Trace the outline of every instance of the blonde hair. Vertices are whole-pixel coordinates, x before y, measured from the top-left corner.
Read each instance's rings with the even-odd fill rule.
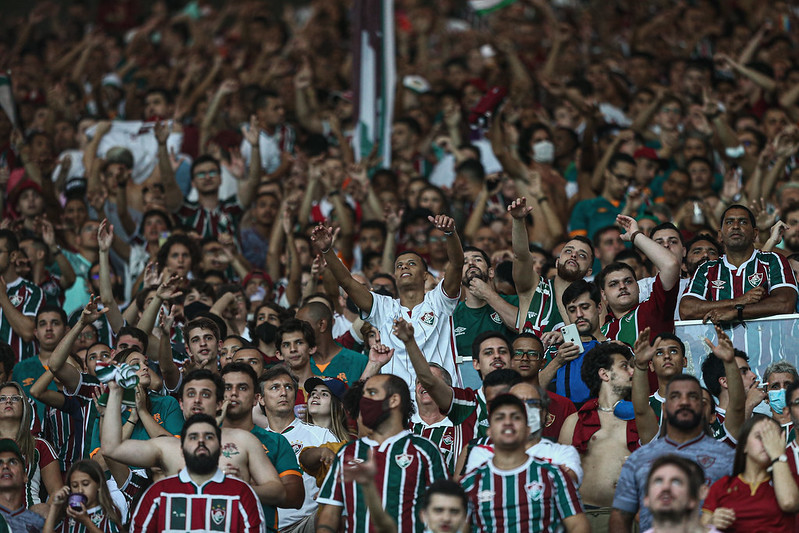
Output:
[[[327,428],[341,441],[350,441],[352,436],[348,429],[345,412],[341,401],[335,396],[331,392],[330,396],[331,400],[330,404],[331,410],[330,414],[331,420],[330,427]],[[315,424],[311,412],[307,410],[307,420],[309,424]]]
[[[0,391],[4,388],[15,388],[18,395],[22,397],[22,412],[19,426],[15,436],[5,435],[4,438],[11,438],[15,441],[23,455],[25,461],[26,471],[30,475],[31,464],[35,457],[35,439],[32,432],[33,409],[28,397],[22,387],[17,383],[12,381],[8,381],[0,384]]]

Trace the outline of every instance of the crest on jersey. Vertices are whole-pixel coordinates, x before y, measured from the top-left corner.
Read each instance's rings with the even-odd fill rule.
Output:
[[[102,520],[103,520],[104,514],[99,512],[92,515],[91,516],[91,520],[94,525],[99,529],[100,529]]]
[[[723,289],[726,283],[724,280],[712,280],[710,283],[713,288],[719,290]]]
[[[435,316],[433,312],[428,312],[421,316],[421,321],[426,324],[432,326],[434,322],[435,318]]]
[[[483,503],[492,501],[494,498],[494,491],[488,490],[484,490],[478,492],[476,496],[478,503]]]
[[[215,505],[211,512],[211,518],[215,524],[220,525],[224,522],[226,514],[226,510],[221,506],[217,507]]]
[[[697,461],[705,470],[711,466],[715,463],[716,458],[712,456],[706,455],[697,455]]]
[[[535,501],[540,499],[544,491],[544,483],[537,481],[525,484],[525,489],[527,493],[531,500]]]
[[[442,438],[442,443],[450,447],[453,443],[453,439],[452,435],[448,434],[444,434]]]
[[[297,454],[297,457],[302,450],[303,446],[304,445],[300,442],[296,442],[291,445],[293,450],[296,456]]]
[[[550,413],[550,414],[547,415],[547,418],[546,422],[545,427],[550,427],[555,421],[556,417],[555,415]]]
[[[403,453],[395,456],[395,460],[397,464],[400,468],[405,469],[410,466],[413,461],[413,456],[407,453]]]
[[[750,275],[747,279],[749,283],[752,287],[756,287],[760,285],[763,279],[763,274],[761,273],[757,273]]]
[[[500,315],[496,312],[492,313],[491,313],[490,317],[492,320],[493,321],[498,324],[501,324],[502,322]]]
[[[23,303],[23,297],[17,294],[15,294],[11,296],[10,295],[9,300],[13,307],[16,307]]]

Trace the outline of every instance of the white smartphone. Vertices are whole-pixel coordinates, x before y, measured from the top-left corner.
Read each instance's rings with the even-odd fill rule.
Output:
[[[561,332],[563,336],[564,342],[571,342],[579,347],[579,352],[583,354],[584,348],[576,324],[570,324],[561,328]]]

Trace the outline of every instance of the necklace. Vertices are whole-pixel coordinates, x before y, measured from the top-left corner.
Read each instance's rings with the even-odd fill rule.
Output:
[[[597,404],[598,411],[599,410],[605,412],[613,412],[615,407],[615,405],[612,407],[602,407],[601,405]]]

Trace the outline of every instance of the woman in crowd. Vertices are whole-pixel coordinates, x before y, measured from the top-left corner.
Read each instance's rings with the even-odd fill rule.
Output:
[[[341,399],[347,388],[346,384],[335,378],[319,378],[315,377],[306,381],[305,388],[309,395],[307,417],[308,423],[329,429],[342,441],[349,441],[352,436],[349,431],[346,416]]]

